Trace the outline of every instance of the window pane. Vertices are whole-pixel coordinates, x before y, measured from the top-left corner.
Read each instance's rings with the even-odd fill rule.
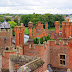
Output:
[[[62,59],[62,55],[60,55],[60,59]]]
[[[63,55],[63,59],[65,59],[65,55]]]
[[[63,65],[65,65],[65,61],[63,61]]]
[[[62,64],[62,60],[60,60],[60,64]]]

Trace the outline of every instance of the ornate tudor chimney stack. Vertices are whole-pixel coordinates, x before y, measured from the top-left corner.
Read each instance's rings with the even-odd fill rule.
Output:
[[[55,26],[55,38],[53,39],[58,39],[59,37],[60,25],[61,24],[57,21],[56,20],[54,24]]]
[[[32,34],[32,30],[33,24],[30,20],[30,22],[28,22],[29,34],[29,38],[28,43],[33,44]]]
[[[29,32],[29,39],[32,39],[32,30],[33,24],[30,20],[30,22],[28,22]]]
[[[60,28],[60,23],[57,21],[56,20],[54,24],[55,26],[55,34],[59,34]]]
[[[15,34],[15,46],[21,46],[21,48],[24,44],[24,33],[25,27],[23,26],[17,26],[14,28]]]
[[[45,30],[48,30],[48,22],[45,22]]]

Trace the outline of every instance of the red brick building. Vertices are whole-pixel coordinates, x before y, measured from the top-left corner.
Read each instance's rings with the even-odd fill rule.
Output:
[[[44,31],[43,26],[40,21],[39,23],[38,21],[38,26],[37,24],[36,29],[33,29],[33,34],[32,36],[32,31],[33,23],[31,22],[28,23],[29,31],[29,38],[28,43],[24,44],[24,27],[22,26],[16,26],[15,29],[15,48],[13,48],[13,47],[8,50],[3,50],[3,52],[0,56],[2,56],[2,59],[0,59],[0,63],[2,60],[2,68],[0,65],[0,69],[9,69],[9,71],[21,71],[20,69],[24,68],[25,68],[25,70],[29,70],[29,71],[31,70],[33,72],[43,72],[47,70],[47,69],[50,70],[49,66],[49,64],[52,69],[52,71],[67,71],[67,69],[70,69],[72,72],[72,23],[70,22],[62,22],[62,31],[60,31],[60,25],[58,21],[57,21],[53,24],[55,24],[55,31],[49,31],[48,28],[48,23],[45,23],[46,26]],[[35,44],[33,43],[33,39],[31,38],[47,36],[49,33],[51,37],[52,38],[55,40],[47,40],[49,41],[42,43],[44,44]],[[24,54],[25,56],[26,54],[26,59],[23,58],[25,58]],[[29,57],[34,57],[30,59]],[[24,70],[24,69],[23,70],[23,72],[24,72]],[[36,34],[37,32],[37,36]],[[27,57],[28,55],[28,59]],[[32,69],[31,67],[32,65]],[[13,56],[14,55],[16,56]]]
[[[67,71],[68,67],[72,72],[72,58],[71,60],[72,56],[72,50],[71,52],[72,46],[72,44],[71,46],[72,42],[72,23],[70,22],[64,22],[63,20],[62,25],[62,31],[60,31],[60,24],[57,20],[54,24],[55,24],[55,32],[51,33],[50,32],[48,29],[49,28],[45,28],[44,35],[43,33],[42,35],[43,29],[43,25],[41,25],[41,22],[38,22],[38,26],[37,24],[36,29],[33,29],[33,34],[34,39],[36,37],[40,37],[40,38],[44,36],[45,36],[45,34],[49,34],[52,35],[51,38],[55,39],[53,40],[48,41],[43,43],[45,44],[33,44],[31,39],[32,39],[32,35],[31,35],[32,33],[28,36],[31,36],[31,38],[30,37],[31,42],[31,44],[29,40],[29,43],[28,44],[24,44],[24,55],[32,56],[41,57],[41,59],[45,62],[43,66],[43,70],[46,71],[47,69],[48,64],[51,64],[52,65],[52,69],[55,70],[63,71]],[[29,30],[29,32],[32,32],[32,31],[32,30]],[[29,25],[32,26],[32,23]],[[41,33],[40,34],[40,35],[37,34]],[[47,22],[46,24],[48,25]]]

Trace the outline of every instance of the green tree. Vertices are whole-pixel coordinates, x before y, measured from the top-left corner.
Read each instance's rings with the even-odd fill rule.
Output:
[[[13,21],[9,21],[11,29],[13,30],[13,36],[15,36],[14,27],[17,26],[17,25],[18,24]]]
[[[54,27],[54,22],[56,21],[60,21],[60,23],[65,20],[64,19],[63,15],[58,15],[46,14],[43,15],[39,14],[30,14],[26,15],[22,15],[21,18],[20,22],[24,23],[24,26],[28,26],[28,22],[31,21],[33,22],[33,27],[36,27],[36,23],[37,25],[38,21],[42,21],[41,22],[44,26],[45,28],[45,22],[48,22],[49,28],[52,27]]]
[[[15,17],[14,22],[17,23],[18,26],[18,19],[16,18]]]
[[[12,20],[10,19],[12,18],[7,17],[6,20],[7,22]]]
[[[2,15],[1,13],[0,17],[4,17],[3,13]]]
[[[40,38],[40,42],[42,45],[44,41],[43,38],[44,37]]]
[[[4,18],[2,17],[0,17],[0,22],[4,22]]]
[[[39,43],[39,39],[38,38],[34,38],[33,40],[34,44],[38,44]]]
[[[8,13],[6,13],[5,16],[10,16],[10,14]]]

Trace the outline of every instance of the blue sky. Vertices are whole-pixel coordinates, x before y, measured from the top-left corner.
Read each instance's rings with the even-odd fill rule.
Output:
[[[5,13],[18,14],[29,14],[36,13],[43,14],[47,13],[56,14],[72,14],[72,0],[0,0],[0,12],[1,14]]]

